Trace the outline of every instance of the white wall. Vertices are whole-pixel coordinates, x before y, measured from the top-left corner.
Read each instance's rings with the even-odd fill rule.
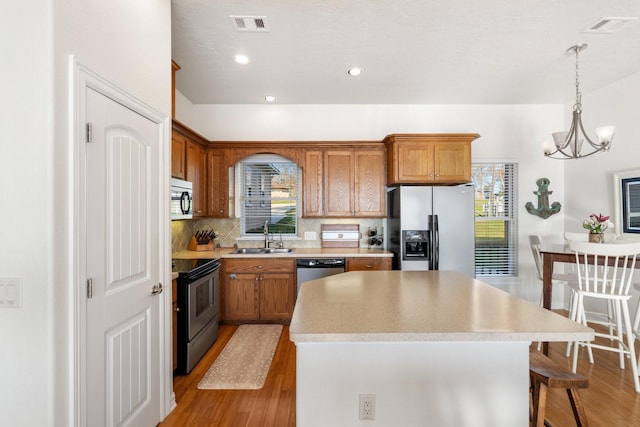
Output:
[[[594,128],[604,125],[615,125],[616,129],[611,149],[606,153],[599,153],[589,158],[568,161],[565,170],[567,212],[564,219],[564,226],[567,231],[587,232],[581,226],[582,220],[592,213],[601,213],[613,217],[615,210],[613,194],[613,174],[618,171],[633,169],[640,169],[640,125],[637,102],[640,96],[640,72],[626,78],[595,92],[583,95],[583,122],[590,138],[595,139]],[[636,295],[630,305],[633,314],[640,299],[640,294],[636,291],[632,291]],[[640,281],[640,272],[635,272],[636,281]]]
[[[0,309],[0,412],[0,424],[13,426],[52,425],[53,404],[52,399],[53,376],[52,365],[54,354],[52,331],[51,298],[53,294],[51,237],[53,218],[51,171],[53,167],[52,151],[52,65],[50,59],[52,50],[50,0],[3,1],[0,9],[0,40],[3,62],[0,72],[0,79],[3,83],[0,119],[4,138],[0,146],[0,179],[3,185],[0,201],[0,277],[16,277],[22,280],[22,308]]]
[[[0,335],[3,339],[0,349],[0,417],[2,425],[23,426],[62,426],[74,424],[70,391],[73,379],[72,344],[72,215],[73,180],[72,141],[69,132],[69,55],[73,54],[83,63],[104,77],[136,95],[150,106],[169,115],[171,109],[170,0],[117,0],[106,2],[99,0],[22,0],[2,3],[0,15],[0,37],[3,55],[7,62],[0,72],[4,84],[1,116],[4,140],[0,147],[0,177],[4,184],[0,207],[1,216],[0,277],[20,277],[23,285],[22,307],[18,309],[0,309]]]
[[[594,128],[604,125],[615,125],[616,129],[611,149],[606,153],[600,153],[586,159],[566,161],[565,176],[567,183],[567,203],[569,208],[565,217],[565,227],[567,231],[586,231],[581,228],[582,219],[594,212],[614,216],[613,187],[613,172],[630,169],[640,169],[640,125],[637,102],[640,96],[640,72],[629,77],[595,92],[583,96],[583,122],[590,138],[595,139]]]
[[[565,201],[564,196],[563,163],[545,158],[542,153],[542,143],[553,131],[564,128],[564,106],[560,105],[196,105],[190,104],[175,113],[182,120],[181,116],[193,123],[194,129],[213,140],[380,140],[389,133],[444,133],[467,132],[478,133],[482,136],[471,144],[473,161],[507,160],[519,162],[519,258],[520,278],[489,281],[536,303],[539,299],[541,285],[537,278],[527,236],[534,232],[542,235],[545,240],[561,241]],[[536,180],[544,176],[551,180],[551,202],[558,201],[564,206],[560,213],[545,220],[527,213],[523,206],[529,200],[537,206],[537,198],[532,192],[537,190]],[[555,294],[554,307],[562,303],[562,297]]]

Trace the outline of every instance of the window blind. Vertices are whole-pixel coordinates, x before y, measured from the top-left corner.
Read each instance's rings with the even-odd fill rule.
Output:
[[[271,234],[297,234],[298,167],[294,162],[258,161],[247,161],[241,163],[241,175],[242,195],[241,199],[242,219],[241,223],[242,233],[246,235],[263,234],[265,222],[269,222],[268,229]]]
[[[474,163],[472,167],[472,178],[475,194],[475,264],[476,276],[517,276],[517,235],[517,163]]]

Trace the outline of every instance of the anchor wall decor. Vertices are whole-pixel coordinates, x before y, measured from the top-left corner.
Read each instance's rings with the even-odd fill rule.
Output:
[[[561,211],[561,204],[558,202],[554,202],[549,206],[549,196],[554,192],[547,190],[551,181],[547,178],[541,178],[536,181],[539,190],[532,192],[538,196],[538,208],[534,207],[532,202],[527,202],[525,206],[526,209],[530,214],[538,216],[545,219]]]

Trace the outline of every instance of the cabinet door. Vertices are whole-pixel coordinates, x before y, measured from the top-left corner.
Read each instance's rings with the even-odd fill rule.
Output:
[[[305,154],[305,163],[303,169],[303,217],[320,217],[324,215],[323,198],[324,200],[323,185],[323,151],[307,151]]]
[[[187,140],[186,157],[186,180],[193,182],[193,217],[199,217],[206,216],[206,150],[198,144],[188,141]]]
[[[260,299],[260,320],[290,320],[293,312],[295,291],[294,292],[295,285],[293,279],[293,274],[286,274],[268,273],[259,275]]]
[[[383,257],[357,257],[352,258],[347,258],[346,271],[357,271],[380,270],[391,270],[391,265],[392,261],[391,258]]]
[[[445,143],[434,143],[434,150],[435,165],[434,170],[434,180],[437,182],[450,183],[466,183],[471,181],[471,144],[466,142],[447,142]]]
[[[171,158],[171,176],[177,178],[181,179],[185,179],[186,176],[185,171],[185,158],[186,142],[185,138],[181,135],[174,132],[172,133]]]
[[[394,180],[401,183],[425,183],[434,181],[434,148],[433,144],[419,141],[402,141],[395,144],[396,155],[397,153],[395,165],[397,175]]]
[[[207,203],[207,212],[210,217],[229,218],[229,212],[228,198],[229,190],[229,170],[226,166],[223,150],[215,149],[209,149],[207,155],[207,173],[208,179],[207,188],[208,192]]]
[[[224,288],[224,314],[225,320],[257,320],[259,317],[258,294],[258,280],[259,276],[255,274],[235,274],[231,273],[225,275]]]
[[[230,273],[280,273],[293,274],[295,266],[295,259],[293,258],[257,257],[259,258],[246,258],[226,259],[224,260],[226,271]]]
[[[343,150],[339,151],[327,150],[324,157],[325,164],[324,171],[325,178],[324,183],[325,216],[346,217],[353,216],[354,210],[353,196],[354,168],[353,151],[349,150]]]
[[[367,151],[355,151],[354,156],[355,161],[354,210],[354,215],[358,217],[386,217],[385,179],[385,160],[384,151],[377,151],[369,150]]]

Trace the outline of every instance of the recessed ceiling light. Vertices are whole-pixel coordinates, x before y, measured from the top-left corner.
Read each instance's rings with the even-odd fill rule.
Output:
[[[357,67],[352,67],[346,72],[351,76],[357,76],[361,74],[363,70],[361,68]]]
[[[265,100],[268,102],[274,102],[276,99],[276,97],[271,95],[267,95],[266,97],[265,95]]]
[[[234,60],[236,63],[241,64],[248,64],[250,61],[249,57],[245,55],[239,54],[237,55],[235,55]]]

